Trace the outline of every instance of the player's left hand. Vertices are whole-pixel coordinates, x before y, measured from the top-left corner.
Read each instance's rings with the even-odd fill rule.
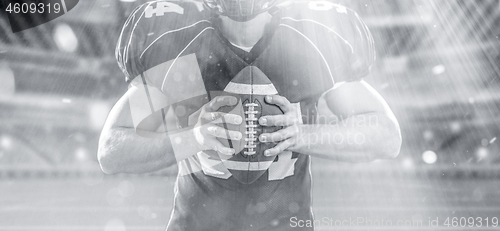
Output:
[[[285,97],[277,95],[269,95],[265,97],[266,102],[277,106],[285,113],[282,115],[274,115],[262,116],[259,120],[259,124],[263,126],[283,126],[283,128],[275,132],[271,133],[264,133],[259,136],[259,142],[279,142],[276,146],[272,148],[265,151],[263,155],[270,156],[274,156],[282,152],[291,148],[296,144],[299,134],[299,125],[301,120],[300,113],[297,113],[297,107],[290,103]]]

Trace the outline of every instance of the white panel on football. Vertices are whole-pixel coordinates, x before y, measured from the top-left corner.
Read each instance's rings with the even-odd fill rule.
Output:
[[[223,160],[224,163],[227,168],[232,170],[249,171],[262,171],[267,170],[272,163],[273,163],[273,161],[269,161],[251,162],[234,161],[228,160]]]
[[[226,92],[238,94],[246,94],[265,95],[271,95],[278,94],[277,90],[276,89],[273,84],[252,85],[229,82],[224,91]]]

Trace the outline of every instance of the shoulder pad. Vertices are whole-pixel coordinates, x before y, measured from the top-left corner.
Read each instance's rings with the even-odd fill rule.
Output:
[[[116,49],[116,57],[119,65],[126,76],[126,81],[128,82],[137,75],[143,72],[140,61],[140,57],[144,50],[159,36],[169,31],[174,31],[200,21],[206,21],[207,16],[202,3],[193,1],[173,1],[159,0],[145,3],[136,8],[127,19],[124,25],[119,38]]]

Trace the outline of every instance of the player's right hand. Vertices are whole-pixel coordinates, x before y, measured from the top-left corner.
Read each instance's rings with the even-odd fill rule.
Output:
[[[193,130],[197,142],[202,145],[211,150],[214,150],[222,154],[231,155],[235,153],[234,149],[227,147],[220,142],[217,138],[236,140],[240,140],[242,136],[241,132],[237,131],[228,130],[224,128],[224,123],[226,123],[238,125],[242,123],[242,117],[238,115],[221,112],[217,111],[224,106],[233,106],[237,104],[237,100],[236,97],[230,96],[217,96],[202,107],[196,124]]]

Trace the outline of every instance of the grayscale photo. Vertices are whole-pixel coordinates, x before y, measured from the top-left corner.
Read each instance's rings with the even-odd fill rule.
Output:
[[[2,0],[0,4],[0,198],[0,231],[291,231],[295,230],[320,231],[383,231],[500,230],[500,4],[498,0],[131,0]]]

